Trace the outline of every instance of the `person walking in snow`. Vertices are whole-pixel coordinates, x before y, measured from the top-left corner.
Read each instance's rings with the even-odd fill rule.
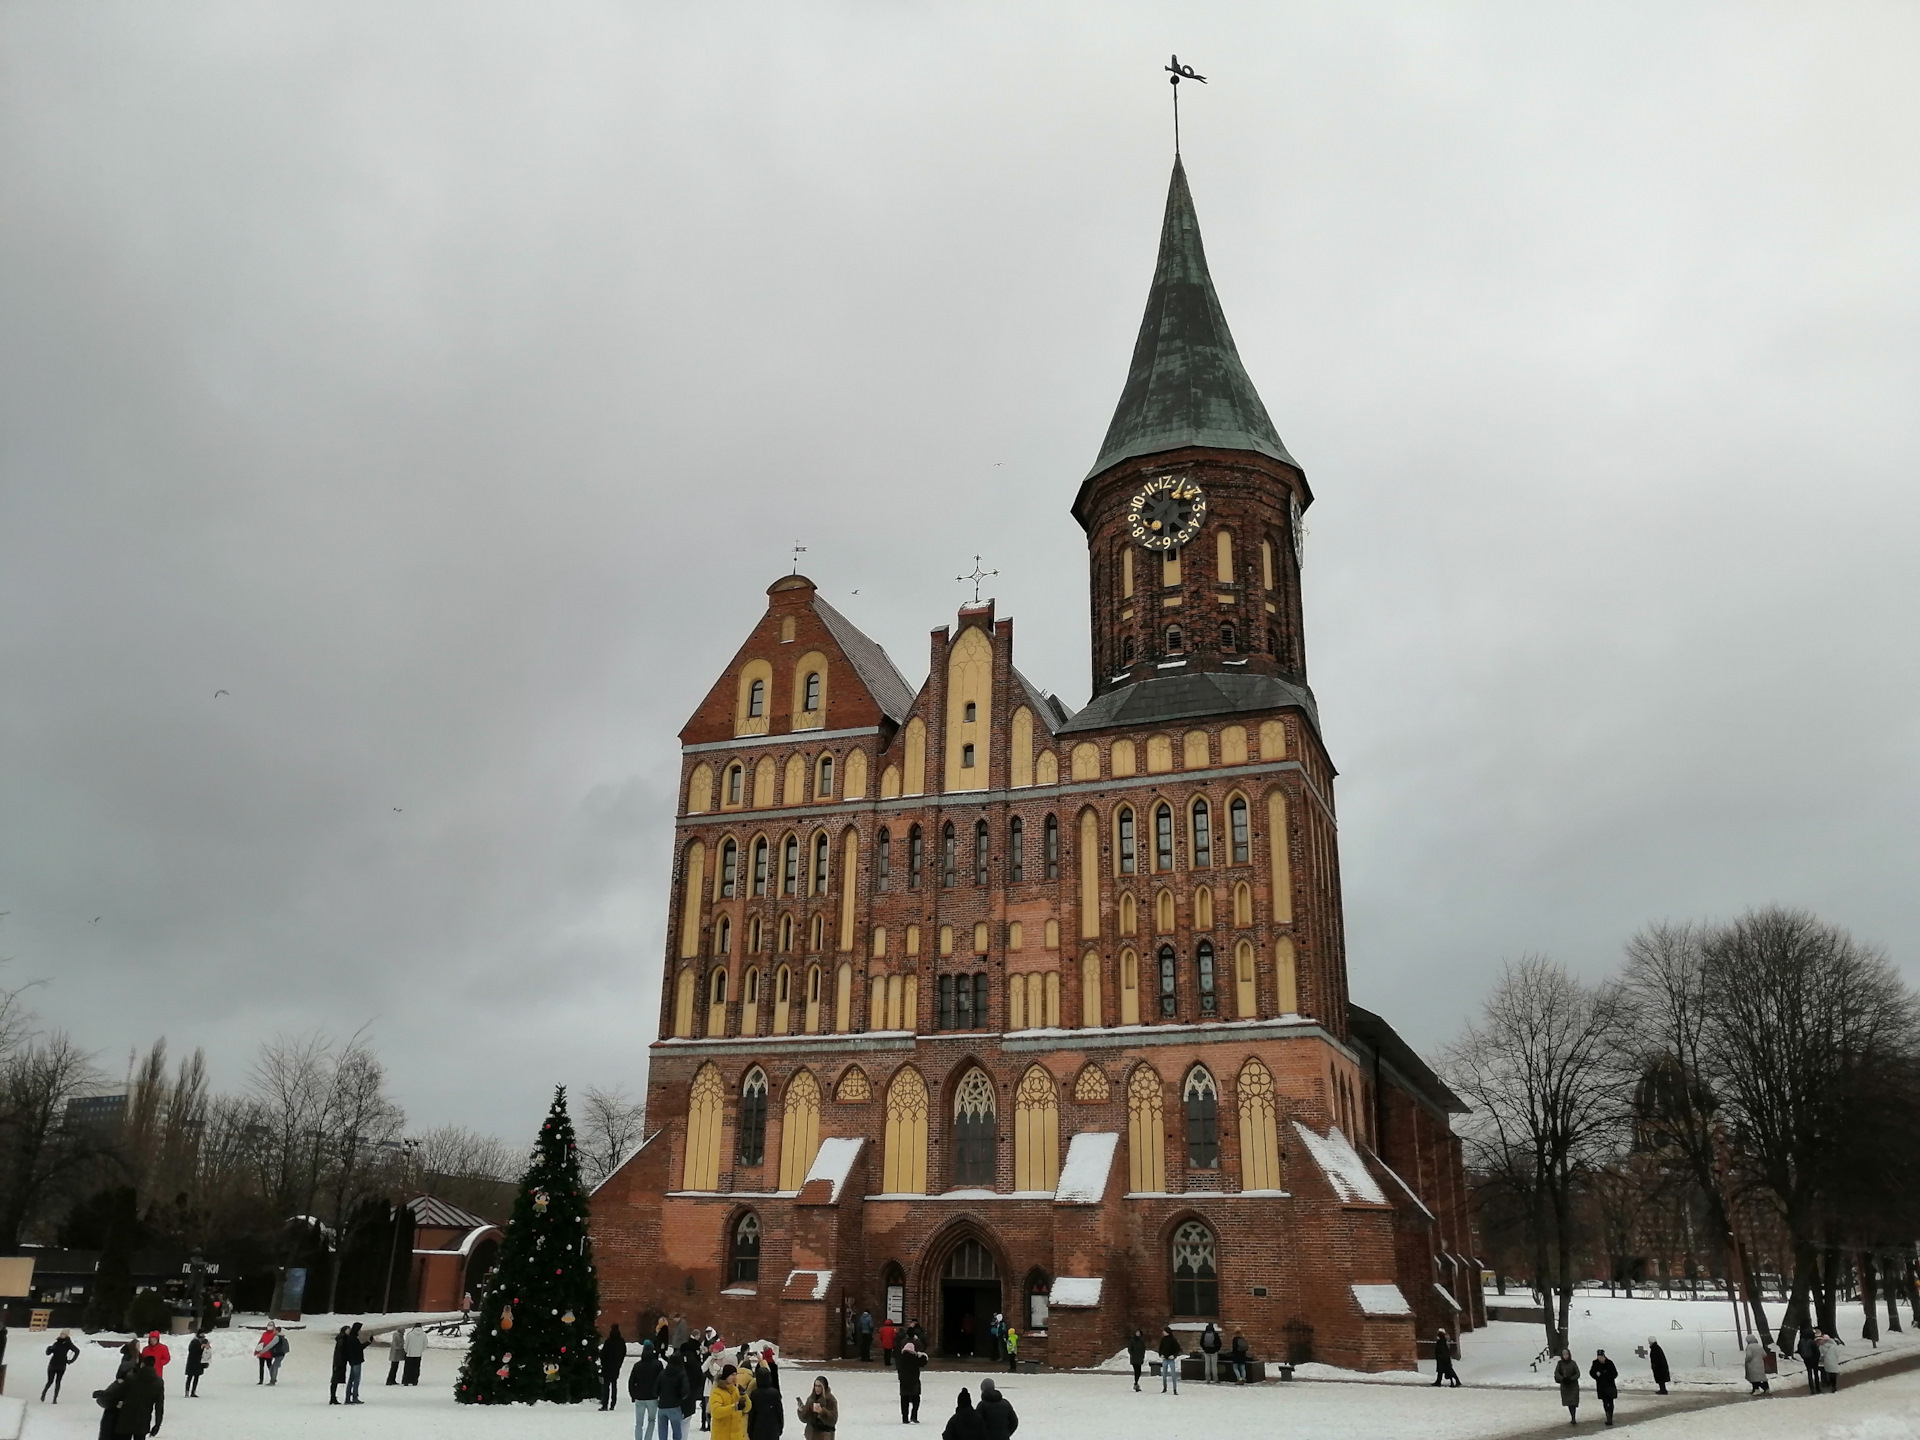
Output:
[[[600,1353],[600,1367],[602,1383],[601,1412],[616,1409],[619,1390],[619,1380],[626,1361],[626,1342],[617,1324],[614,1324],[602,1345]]]
[[[1614,1409],[1617,1396],[1617,1367],[1606,1355],[1604,1350],[1598,1350],[1588,1372],[1595,1382],[1596,1394],[1604,1409],[1606,1426],[1614,1425]]]
[[[1450,1380],[1453,1388],[1459,1388],[1460,1381],[1454,1367],[1451,1342],[1448,1332],[1443,1328],[1436,1331],[1435,1350],[1436,1376],[1435,1387],[1439,1387]]]
[[[1820,1371],[1820,1358],[1817,1333],[1809,1328],[1802,1328],[1795,1353],[1802,1361],[1806,1371],[1810,1394],[1818,1394],[1821,1386]]]
[[[1199,1342],[1205,1370],[1204,1378],[1205,1384],[1217,1384],[1218,1376],[1217,1370],[1219,1354],[1221,1349],[1221,1337],[1215,1325],[1210,1321],[1206,1325]]]
[[[687,1411],[691,1396],[695,1394],[695,1384],[684,1352],[675,1352],[663,1358],[658,1384],[655,1412],[658,1440],[684,1440]],[[641,1411],[636,1412],[636,1432],[641,1420]]]
[[[252,1353],[257,1363],[257,1385],[265,1384],[273,1345],[278,1333],[273,1325],[269,1324],[262,1333],[260,1340],[253,1349]]]
[[[1173,1394],[1177,1396],[1179,1392],[1179,1372],[1180,1360],[1184,1352],[1170,1325],[1163,1329],[1163,1334],[1158,1343],[1157,1352],[1161,1358],[1162,1393],[1167,1393],[1170,1385]]]
[[[171,1360],[171,1352],[157,1331],[149,1331],[148,1343],[140,1352],[141,1357],[152,1361],[156,1378],[161,1382],[159,1394],[155,1401],[150,1434],[158,1434],[164,1419],[164,1370]]]
[[[45,1349],[48,1357],[46,1382],[40,1395],[40,1400],[46,1403],[48,1390],[52,1391],[54,1404],[58,1404],[62,1382],[67,1369],[81,1352],[71,1339],[70,1331],[62,1330],[54,1342]]]
[[[870,1363],[875,1326],[874,1318],[869,1309],[863,1308],[856,1323],[856,1331],[859,1350],[859,1357],[862,1363]]]
[[[962,1388],[958,1393],[955,1412],[949,1419],[943,1431],[942,1440],[982,1440],[981,1424],[968,1389]]]
[[[121,1440],[155,1434],[158,1428],[157,1413],[164,1394],[164,1387],[151,1357],[141,1355],[131,1370],[94,1395],[104,1411],[101,1427],[101,1434]]]
[[[747,1418],[751,1411],[752,1401],[741,1385],[738,1368],[724,1361],[709,1398],[710,1421],[715,1440],[747,1440]]]
[[[898,1337],[898,1329],[890,1317],[882,1324],[878,1333],[882,1352],[883,1368],[892,1368],[894,1353]]]
[[[1571,1423],[1577,1424],[1577,1413],[1580,1397],[1581,1369],[1571,1356],[1570,1349],[1563,1349],[1553,1372],[1553,1378],[1559,1387],[1560,1403],[1568,1409]]]
[[[1009,1440],[1018,1427],[1018,1418],[1012,1406],[998,1390],[993,1380],[989,1378],[981,1382],[981,1399],[975,1410],[980,1423],[982,1440]]]
[[[426,1328],[417,1322],[405,1331],[402,1387],[418,1387],[422,1362],[427,1344]]]
[[[918,1411],[922,1395],[921,1372],[927,1362],[914,1343],[910,1341],[901,1350],[896,1361],[896,1369],[900,1401],[902,1424],[919,1423]]]
[[[629,1398],[635,1408],[634,1440],[654,1440],[659,1426],[659,1401],[664,1367],[655,1344],[650,1341],[644,1343],[639,1357],[629,1373],[627,1388]]]
[[[817,1376],[809,1394],[801,1400],[797,1408],[797,1417],[803,1424],[803,1440],[834,1440],[838,1417],[838,1407],[826,1376]]]
[[[1126,1350],[1133,1372],[1133,1390],[1138,1393],[1141,1388],[1140,1382],[1147,1352],[1147,1344],[1140,1329],[1135,1327],[1128,1338]]]
[[[1837,1394],[1840,1362],[1840,1342],[1832,1335],[1821,1332],[1818,1338],[1818,1354],[1822,1378],[1826,1391]]]
[[[1671,1376],[1670,1366],[1663,1349],[1653,1337],[1649,1337],[1648,1346],[1648,1355],[1653,1379],[1656,1385],[1658,1394],[1666,1395]]]
[[[188,1344],[184,1373],[185,1381],[184,1396],[197,1398],[200,1378],[209,1369],[211,1342],[204,1330],[197,1330]]]
[[[1743,1370],[1750,1387],[1750,1396],[1770,1390],[1765,1367],[1766,1350],[1760,1339],[1756,1336],[1749,1340],[1744,1353]]]
[[[753,1372],[752,1407],[748,1422],[748,1440],[778,1440],[783,1433],[785,1414],[777,1361],[772,1346],[763,1346],[758,1363]]]

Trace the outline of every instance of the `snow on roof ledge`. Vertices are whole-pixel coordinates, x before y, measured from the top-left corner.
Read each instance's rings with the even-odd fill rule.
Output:
[[[1397,1284],[1353,1284],[1350,1288],[1364,1315],[1386,1317],[1410,1317],[1413,1312]]]
[[[1386,1205],[1386,1196],[1361,1158],[1338,1127],[1332,1127],[1324,1138],[1297,1120],[1292,1123],[1309,1152],[1343,1201]]]
[[[1053,1280],[1048,1297],[1048,1308],[1097,1308],[1100,1303],[1103,1286],[1103,1277],[1078,1277],[1060,1276]]]
[[[818,1150],[801,1188],[814,1180],[827,1180],[831,1186],[831,1202],[837,1202],[864,1143],[864,1137],[829,1137],[820,1141]]]
[[[1435,1282],[1433,1288],[1450,1308],[1457,1312],[1461,1311],[1462,1307],[1445,1286]]]
[[[819,1300],[827,1297],[834,1271],[830,1270],[794,1270],[790,1272],[785,1285],[783,1298],[799,1298],[796,1294],[796,1282],[803,1286],[811,1282],[810,1292],[804,1297]]]
[[[1117,1132],[1082,1132],[1071,1137],[1066,1160],[1062,1167],[1054,1197],[1055,1203],[1098,1204],[1103,1200],[1119,1138]]]

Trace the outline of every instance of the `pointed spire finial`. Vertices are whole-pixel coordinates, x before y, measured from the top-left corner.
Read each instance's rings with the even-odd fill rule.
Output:
[[[1170,76],[1170,84],[1173,88],[1173,115],[1176,159],[1180,153],[1180,145],[1178,87],[1182,79],[1190,79],[1202,84],[1208,83],[1206,77],[1198,74],[1191,65],[1182,65],[1176,54],[1172,54],[1168,67],[1162,67]]]

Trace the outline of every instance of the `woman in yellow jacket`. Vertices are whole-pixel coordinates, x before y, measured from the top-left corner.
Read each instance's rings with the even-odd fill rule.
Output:
[[[713,1440],[747,1440],[747,1416],[751,1409],[751,1379],[743,1387],[741,1374],[734,1365],[726,1365],[709,1398]]]

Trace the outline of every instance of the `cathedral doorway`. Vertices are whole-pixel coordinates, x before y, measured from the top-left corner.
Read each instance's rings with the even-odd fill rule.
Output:
[[[991,1252],[976,1238],[963,1239],[951,1252],[942,1271],[939,1345],[942,1353],[962,1357],[988,1354],[990,1346],[989,1328],[995,1315],[1003,1312],[1001,1284]]]

